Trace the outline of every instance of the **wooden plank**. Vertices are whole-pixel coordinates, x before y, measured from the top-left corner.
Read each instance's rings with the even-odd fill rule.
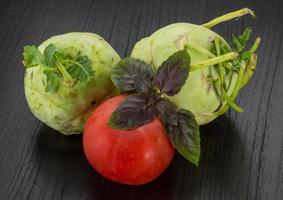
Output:
[[[283,3],[279,0],[236,1],[214,0],[191,1],[185,0],[152,1],[126,0],[81,1],[77,0],[50,1],[22,0],[5,0],[0,2],[0,95],[0,199],[77,199],[155,199],[169,200],[192,199],[208,199],[225,200],[229,199],[279,200],[283,199],[283,96],[283,13]],[[255,10],[258,17],[255,21],[246,16],[238,21],[226,22],[213,29],[229,40],[232,33],[238,34],[247,26],[254,28],[254,35],[259,35],[263,40],[259,52],[259,63],[254,78],[238,97],[237,101],[246,111],[239,114],[231,110],[210,124],[202,127],[202,155],[199,168],[194,167],[177,154],[168,169],[155,181],[147,185],[132,187],[109,182],[96,173],[87,162],[82,151],[81,136],[66,137],[47,127],[33,117],[27,106],[23,89],[24,70],[21,64],[23,46],[27,44],[37,44],[53,35],[73,31],[82,31],[95,32],[102,36],[123,56],[129,55],[136,41],[165,25],[176,22],[188,22],[201,24],[216,16],[244,7],[250,7]]]

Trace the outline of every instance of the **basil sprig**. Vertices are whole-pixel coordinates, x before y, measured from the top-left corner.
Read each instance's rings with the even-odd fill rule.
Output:
[[[136,128],[150,122],[157,116],[162,122],[172,143],[179,153],[192,163],[198,165],[201,150],[200,149],[200,135],[199,128],[194,116],[190,111],[183,109],[178,109],[176,105],[164,96],[173,96],[178,94],[188,78],[191,65],[190,64],[190,56],[186,49],[177,52],[172,55],[165,61],[161,65],[155,74],[152,66],[140,60],[132,58],[126,58],[121,60],[112,70],[111,78],[113,82],[120,91],[131,93],[125,100],[112,114],[109,120],[108,124],[111,128],[123,130],[127,130]]]

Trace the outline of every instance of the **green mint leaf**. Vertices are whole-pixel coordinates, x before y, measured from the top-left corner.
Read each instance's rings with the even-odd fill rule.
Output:
[[[56,67],[55,58],[55,56],[54,56],[56,52],[57,51],[55,46],[53,45],[55,44],[50,44],[45,48],[44,53],[45,62],[48,68],[49,67]]]
[[[45,70],[43,72],[46,76],[46,85],[45,90],[46,92],[50,92],[54,93],[55,92],[59,89],[61,82],[60,78],[60,74],[57,73],[53,71]]]
[[[177,126],[177,112],[176,114],[177,107],[171,102],[166,98],[161,98],[155,103],[155,107],[157,112],[158,117],[165,123],[171,124],[172,125]]]
[[[155,75],[154,79],[154,83],[160,90],[162,92],[170,96],[173,96],[177,94],[185,83],[188,77],[190,69],[190,56],[185,47],[185,49],[177,52],[172,55],[165,61],[164,61],[158,69]]]
[[[198,165],[200,155],[201,151],[200,144],[200,134],[198,125],[193,114],[190,112],[184,109],[180,109],[177,113],[177,117],[178,125],[176,126],[166,123],[164,124],[168,134],[174,146],[181,155],[191,162],[196,165]]]
[[[75,59],[76,60],[69,60],[65,61],[69,64],[67,70],[67,71],[73,78],[83,82],[86,81],[90,80],[95,77],[95,73],[91,66],[91,61],[87,56],[83,56],[79,54],[78,55]]]
[[[40,65],[46,65],[45,60],[43,56],[37,48],[36,46],[29,46],[29,45],[24,47],[23,57],[24,57],[23,63],[26,68],[32,67]]]
[[[121,92],[130,92],[135,91],[139,93],[148,93],[153,87],[152,81],[154,72],[151,66],[140,60],[132,58],[123,58],[117,65],[112,68],[111,78],[116,87],[118,87]]]
[[[108,122],[108,124],[111,128],[123,130],[133,129],[150,122],[153,120],[156,115],[154,105],[149,105],[148,103],[148,99],[146,96],[142,95],[132,95],[127,97],[125,101],[113,112]]]

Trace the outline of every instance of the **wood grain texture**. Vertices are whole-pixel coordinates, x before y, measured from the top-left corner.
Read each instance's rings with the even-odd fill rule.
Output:
[[[178,0],[165,1],[161,0],[115,0],[89,1],[79,0],[50,1],[28,0],[1,0],[0,5],[0,95],[0,199],[6,200],[41,199],[91,199],[102,200],[115,199],[184,200],[189,199],[214,200],[283,200],[283,41],[283,2],[279,0],[263,1],[265,0],[250,1],[204,0],[200,1]],[[246,17],[236,21],[228,22],[213,28],[227,39],[234,33],[240,33],[246,25],[254,28],[254,34],[262,37],[263,41],[259,51],[259,63],[253,79],[247,87],[243,89],[236,102],[246,109],[244,113],[240,114],[230,111],[210,124],[201,127],[202,151],[200,166],[196,168],[187,162],[180,156],[176,155],[169,168],[155,182],[142,186],[130,187],[109,182],[93,171],[87,162],[82,151],[81,136],[66,137],[47,127],[33,117],[28,108],[24,97],[23,84],[24,69],[21,64],[23,46],[27,44],[37,44],[53,35],[73,31],[85,31],[94,32],[102,36],[123,56],[128,55],[136,41],[167,24],[184,21],[200,24],[229,11],[244,7],[250,7],[255,10],[258,17],[256,21]]]

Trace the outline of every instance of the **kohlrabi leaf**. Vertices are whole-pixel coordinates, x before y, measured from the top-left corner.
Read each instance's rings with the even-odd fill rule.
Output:
[[[190,69],[190,57],[186,49],[185,47],[185,49],[177,52],[172,55],[165,61],[164,61],[158,69],[155,75],[154,80],[154,84],[158,87],[160,91],[170,96],[173,96],[177,94],[185,83],[188,77]]]
[[[52,93],[57,91],[58,90],[61,83],[60,76],[61,75],[56,72],[47,70],[44,70],[43,72],[46,76],[46,83],[45,92],[52,92]]]
[[[62,82],[67,88],[73,86],[77,80],[82,82],[90,80],[94,77],[95,73],[91,66],[91,60],[86,56],[84,56],[79,53],[75,56],[68,55],[61,50],[57,49],[55,45],[51,43],[44,50],[43,54],[39,51],[37,47],[33,46],[25,46],[23,55],[25,60],[23,62],[26,68],[27,67],[39,66],[43,68],[43,71],[46,76],[46,85],[45,92],[56,92]]]
[[[83,82],[83,81],[90,80],[94,77],[95,73],[92,69],[91,66],[91,62],[87,56],[83,56],[79,54],[75,59],[76,60],[68,60],[64,61],[67,62],[69,64],[67,70],[67,71],[73,78]]]
[[[109,120],[108,124],[111,128],[123,130],[133,129],[150,122],[155,118],[156,112],[153,104],[151,105],[148,104],[148,98],[144,95],[139,94],[141,95],[136,94],[138,95],[132,95],[127,97],[125,101],[113,112]]]
[[[170,138],[172,143],[179,153],[192,163],[196,165],[198,165],[199,159],[201,153],[200,142],[200,134],[198,125],[193,114],[190,112],[184,109],[180,109],[177,113],[177,119],[178,123],[177,126],[176,126],[169,124],[165,124],[165,127]]]
[[[250,27],[246,28],[244,32],[242,32],[244,33],[238,36],[233,35],[232,38],[232,43],[235,48],[238,52],[242,52],[244,49],[246,45],[246,44],[248,41],[252,32],[252,30]]]
[[[32,67],[40,65],[46,65],[46,64],[45,60],[43,56],[37,48],[38,47],[34,46],[35,45],[29,46],[29,45],[24,47],[23,57],[24,57],[23,63],[26,68]]]
[[[111,78],[116,87],[117,87],[123,92],[130,92],[135,91],[139,93],[146,93],[150,91],[153,87],[152,82],[154,72],[151,66],[140,60],[132,58],[123,58],[117,65],[112,68],[112,71]]]
[[[177,109],[176,105],[171,102],[166,98],[161,98],[155,103],[155,107],[157,112],[158,117],[163,121],[161,122],[167,123],[172,125],[177,126],[177,116],[176,109]]]
[[[54,44],[50,44],[45,48],[44,53],[45,62],[48,67],[56,67],[55,58],[54,53],[55,55],[56,50],[56,46],[55,48]]]

